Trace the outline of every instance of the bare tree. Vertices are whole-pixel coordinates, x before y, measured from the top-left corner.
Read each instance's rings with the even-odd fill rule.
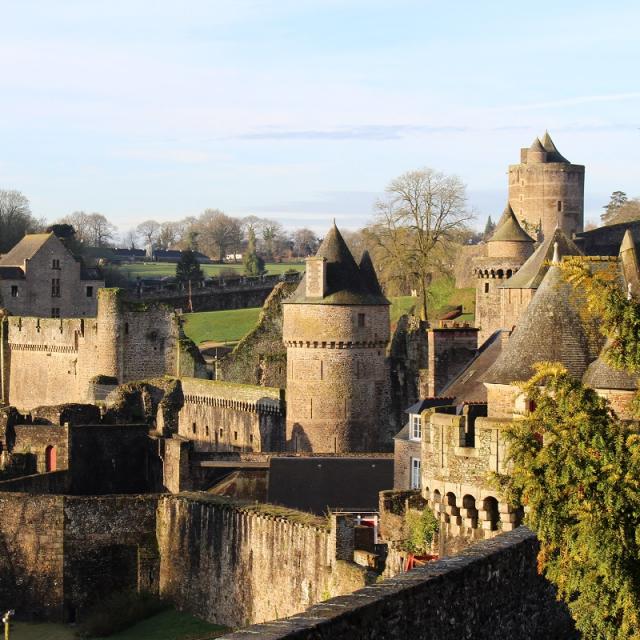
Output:
[[[297,229],[293,234],[293,249],[296,256],[304,257],[314,255],[318,248],[318,239],[315,233],[311,230],[307,228],[300,229]]]
[[[124,233],[123,237],[123,241],[126,247],[130,249],[135,249],[139,247],[137,247],[138,239],[138,235],[135,229],[130,229]]]
[[[239,220],[228,216],[218,209],[206,209],[199,218],[193,229],[199,232],[198,238],[198,242],[202,250],[206,251],[210,255],[217,255],[221,263],[231,248],[236,254],[240,248],[242,236],[241,229],[241,225]]]
[[[275,220],[263,219],[260,224],[262,237],[264,245],[264,251],[268,260],[273,260],[278,242],[283,235],[283,229],[281,224]]]
[[[160,225],[160,229],[157,238],[158,245],[164,249],[172,249],[180,243],[184,229],[183,221],[179,221],[177,222],[165,222]]]
[[[104,247],[111,246],[117,232],[117,227],[110,222],[108,220],[103,214],[97,213],[93,213],[88,216],[88,224],[90,236],[90,242],[93,246],[100,247]]]
[[[376,203],[376,217],[372,235],[379,248],[380,261],[383,267],[404,277],[409,277],[421,293],[421,317],[427,321],[428,287],[435,271],[441,269],[446,255],[445,245],[454,240],[457,234],[473,217],[466,206],[466,188],[458,176],[448,176],[429,168],[406,173],[391,181],[386,190],[386,197]]]
[[[36,220],[32,215],[28,199],[19,191],[11,190],[0,190],[0,253],[8,251],[27,233],[38,231],[43,226],[41,221]]]
[[[160,232],[161,226],[157,221],[151,219],[143,222],[137,225],[136,230],[139,236],[142,238],[145,248],[150,246],[152,247],[157,240]]]
[[[65,224],[69,224],[74,227],[76,240],[81,243],[86,245],[91,244],[90,215],[83,211],[76,211],[61,218],[58,222]]]

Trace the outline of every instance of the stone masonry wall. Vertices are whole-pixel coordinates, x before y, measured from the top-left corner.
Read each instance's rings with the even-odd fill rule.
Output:
[[[160,594],[174,601],[176,605],[210,621],[231,626],[237,626],[291,615],[333,594],[344,593],[347,588],[355,588],[352,571],[341,571],[342,543],[333,536],[326,525],[307,516],[305,521],[296,520],[276,506],[271,514],[267,505],[259,511],[253,507],[236,506],[212,496],[206,497],[201,494],[181,494],[160,499],[158,511],[158,538],[161,556]],[[359,569],[360,585],[364,584],[365,571],[348,564],[349,568]]]
[[[428,340],[427,396],[436,396],[470,363],[477,353],[478,346],[478,328],[443,328],[441,329],[430,329],[427,334]]]
[[[180,410],[178,431],[179,435],[194,442],[194,450],[199,451],[276,451],[284,449],[284,426],[285,416],[284,391],[277,388],[189,378],[181,379],[184,404]]]
[[[258,625],[223,636],[224,640],[249,640],[257,637],[272,640],[423,640],[454,640],[470,638],[477,640],[548,640],[553,639],[574,640],[576,635],[566,607],[556,601],[551,585],[537,573],[537,540],[531,531],[522,527],[515,531],[475,545],[458,556],[444,559],[365,588],[354,593],[317,604],[301,614],[277,622]]]
[[[14,608],[20,617],[28,616],[61,620],[63,615],[63,537],[64,521],[62,496],[53,496],[0,493],[0,608],[4,611]]]
[[[281,302],[292,294],[298,282],[278,283],[265,302],[256,327],[242,339],[230,354],[219,363],[218,372],[219,379],[234,382],[284,388],[286,384],[286,350],[282,338],[283,307]]]
[[[287,445],[293,450],[320,452],[378,451],[391,448],[391,441],[386,435],[386,424],[390,411],[390,383],[386,349],[390,334],[388,305],[350,306],[311,304],[285,304],[283,338],[287,347]]]
[[[113,378],[119,383],[176,373],[180,345],[178,324],[171,310],[159,305],[128,306],[123,303],[120,290],[100,289],[98,296],[98,313],[96,318],[74,318],[60,319],[10,316],[2,325],[2,350],[6,352],[3,364],[3,382],[5,390],[5,401],[23,410],[43,405],[93,401],[93,380],[98,376]]]

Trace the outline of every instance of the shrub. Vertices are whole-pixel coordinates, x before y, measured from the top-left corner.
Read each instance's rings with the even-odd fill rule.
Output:
[[[408,510],[405,517],[405,539],[401,547],[407,551],[416,554],[422,554],[428,551],[435,534],[438,530],[438,521],[428,506],[421,511],[413,510]]]
[[[155,615],[169,606],[166,602],[147,592],[124,591],[114,593],[106,597],[92,607],[86,615],[85,619],[79,626],[78,635],[83,638],[106,637],[125,629],[142,620]]]

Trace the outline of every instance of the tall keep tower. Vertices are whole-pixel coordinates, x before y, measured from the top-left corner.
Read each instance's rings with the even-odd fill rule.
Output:
[[[384,435],[389,401],[389,380],[385,352],[390,336],[389,303],[382,293],[370,259],[366,252],[358,266],[334,223],[314,257],[307,259],[305,275],[293,296],[283,302],[283,339],[287,348],[286,433],[288,449],[326,453],[338,453],[382,450],[386,444]]]
[[[511,207],[508,203],[494,233],[487,243],[487,256],[474,259],[474,274],[476,278],[476,325],[479,329],[478,340],[481,346],[497,329],[502,329],[501,310],[501,287],[526,261],[533,254],[534,240],[522,229]]]
[[[530,233],[539,228],[544,238],[549,237],[558,226],[570,239],[574,233],[583,231],[584,207],[584,188],[585,166],[571,163],[560,154],[548,133],[541,139],[535,138],[530,147],[521,149],[521,163],[509,166],[509,202],[521,223]]]

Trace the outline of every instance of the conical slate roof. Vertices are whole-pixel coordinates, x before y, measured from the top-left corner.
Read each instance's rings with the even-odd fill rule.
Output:
[[[547,162],[556,162],[569,163],[569,161],[560,154],[547,131],[545,131],[545,134],[541,142],[544,149],[547,153]]]
[[[294,294],[284,302],[289,303],[334,304],[340,305],[361,304],[390,304],[381,292],[379,282],[375,276],[375,282],[371,282],[370,273],[365,273],[369,269],[376,275],[370,257],[363,273],[356,263],[345,241],[334,223],[317,251],[316,257],[326,258],[326,283],[325,296],[321,299],[306,299],[306,274],[302,279]]]
[[[582,313],[584,301],[576,292],[572,285],[564,280],[560,269],[556,264],[552,264],[537,291],[499,357],[483,378],[484,383],[508,384],[529,379],[534,372],[533,365],[539,362],[561,362],[570,374],[579,379],[583,376],[588,366],[598,355],[604,341],[595,323]]]
[[[511,206],[508,202],[500,220],[500,221],[494,233],[489,240],[489,242],[501,241],[504,242],[528,242],[533,244],[534,240],[523,230],[514,213]]]
[[[553,256],[554,244],[558,242],[559,252],[561,256],[578,256],[583,254],[575,244],[560,228],[556,228],[553,234],[540,245],[517,272],[502,285],[502,288],[519,288],[526,289],[530,288],[535,289],[539,287],[547,271],[549,262]]]
[[[583,381],[585,385],[595,389],[630,390],[634,391],[638,389],[637,376],[633,376],[625,371],[615,369],[608,364],[604,356],[610,344],[610,339],[607,343],[596,360],[591,363],[584,374]]]
[[[372,261],[369,253],[366,249],[362,255],[359,265],[360,274],[368,288],[371,294],[378,296],[384,296]]]
[[[544,152],[545,150],[539,138],[537,136],[532,143],[529,148],[530,151],[540,152]]]

